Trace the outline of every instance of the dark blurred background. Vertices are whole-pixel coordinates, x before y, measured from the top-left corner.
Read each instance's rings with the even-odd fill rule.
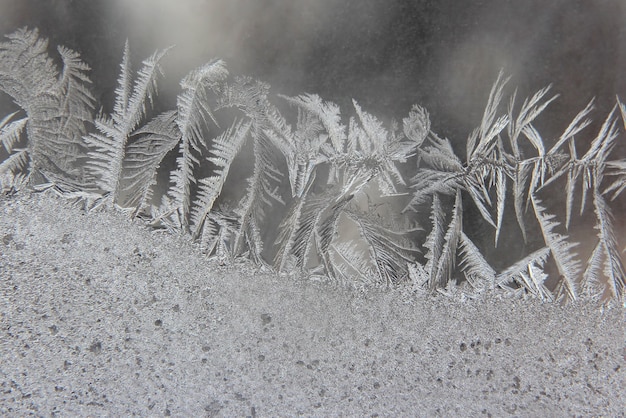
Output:
[[[125,39],[129,40],[135,68],[156,49],[175,45],[164,61],[165,79],[161,80],[161,100],[167,108],[174,108],[180,79],[192,69],[216,57],[225,59],[232,74],[253,76],[272,85],[274,93],[286,94],[315,93],[340,105],[345,118],[353,114],[351,99],[356,99],[365,110],[386,121],[405,117],[413,104],[420,104],[429,110],[434,131],[450,139],[459,152],[464,151],[467,135],[479,124],[490,89],[501,69],[512,78],[506,96],[518,87],[518,102],[551,83],[560,97],[536,124],[548,142],[560,134],[591,98],[596,97],[595,123],[577,139],[582,153],[619,96],[626,100],[626,2],[622,0],[295,0],[0,0],[0,34],[6,34],[24,26],[39,28],[41,35],[50,39],[51,47],[61,44],[81,52],[83,59],[91,66],[95,93],[107,112],[111,110]],[[624,230],[624,202],[614,205],[617,228]],[[563,196],[550,197],[563,208]],[[511,237],[509,241],[514,248],[520,237]],[[474,230],[485,230],[479,221]],[[621,144],[620,158],[626,147]],[[467,215],[479,220],[479,214]]]

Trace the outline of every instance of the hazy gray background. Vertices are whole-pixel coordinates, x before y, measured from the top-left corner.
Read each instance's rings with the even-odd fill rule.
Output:
[[[225,58],[232,73],[250,75],[272,84],[274,91],[289,95],[310,92],[340,103],[346,115],[351,113],[350,100],[356,98],[364,108],[381,117],[401,119],[415,102],[430,110],[435,130],[457,143],[462,142],[479,120],[491,85],[500,69],[513,76],[511,86],[519,86],[521,94],[527,95],[550,83],[561,97],[544,120],[544,132],[557,134],[592,97],[597,97],[600,118],[613,106],[616,93],[626,97],[626,13],[623,1],[535,0],[432,1],[426,0],[18,0],[0,0],[0,34],[6,34],[22,26],[39,27],[42,35],[49,37],[52,45],[62,44],[79,51],[92,67],[95,90],[106,106],[111,102],[124,42],[128,37],[136,64],[158,48],[177,45],[165,62],[166,78],[162,86],[163,94],[171,98],[178,93],[178,81],[191,69],[215,57]]]

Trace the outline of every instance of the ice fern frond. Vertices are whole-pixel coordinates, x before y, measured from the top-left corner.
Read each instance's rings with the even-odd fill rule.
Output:
[[[128,144],[123,162],[122,170],[123,181],[121,187],[119,206],[130,208],[135,208],[135,215],[146,205],[150,202],[153,187],[156,181],[157,171],[166,154],[170,152],[176,145],[179,134],[176,124],[176,111],[169,111],[157,116],[142,127],[133,132],[132,137]]]
[[[0,122],[0,145],[3,146],[7,153],[13,152],[14,145],[19,142],[27,122],[27,118],[23,118],[15,121],[11,121],[15,115],[20,113],[16,111],[3,118]]]
[[[55,128],[54,124],[50,124],[54,119],[49,117],[54,114],[54,95],[57,83],[58,70],[47,53],[48,41],[39,37],[38,31],[23,28],[7,36],[8,42],[0,43],[0,89],[12,97],[16,104],[24,110],[28,117],[27,133],[29,142],[28,148],[36,170],[43,161],[39,161],[38,151],[46,139],[45,134]]]
[[[78,54],[60,46],[58,50],[63,62],[63,68],[61,74],[47,51],[48,41],[39,37],[38,30],[30,30],[23,28],[7,36],[10,41],[0,43],[0,91],[6,92],[26,113],[28,119],[26,123],[27,143],[26,153],[18,158],[22,163],[27,155],[30,160],[30,173],[44,174],[49,171],[60,177],[77,177],[77,163],[82,151],[82,142],[81,137],[85,131],[85,123],[91,120],[94,104],[94,100],[87,87],[90,82],[86,74],[89,68],[79,58]]]
[[[22,172],[26,167],[28,163],[28,158],[27,151],[23,149],[16,149],[15,147],[20,141],[28,119],[24,118],[10,122],[10,120],[19,112],[14,112],[3,119],[0,123],[0,143],[10,156],[0,163],[0,177],[8,173],[14,173]]]
[[[311,244],[311,238],[316,224],[319,213],[316,209],[306,211],[303,215],[307,198],[306,195],[295,199],[292,203],[286,215],[279,226],[279,232],[276,242],[278,245],[278,250],[274,258],[274,266],[278,272],[283,272],[288,265],[291,259],[295,258],[297,266],[303,269],[310,252]],[[320,210],[322,207],[322,202],[317,202]],[[299,248],[294,249],[297,243]]]
[[[461,237],[462,227],[462,217],[463,209],[460,188],[456,194],[455,202],[450,223],[444,237],[444,243],[439,260],[437,260],[437,267],[435,273],[435,280],[440,286],[438,287],[444,287],[453,279],[452,275],[456,264],[456,259],[457,249]]]
[[[131,132],[136,129],[144,118],[149,107],[153,105],[155,97],[157,93],[157,80],[158,76],[162,75],[160,64],[161,59],[165,56],[169,49],[157,51],[150,57],[142,62],[143,65],[137,73],[132,95],[127,100],[123,113],[114,112],[112,118],[116,126],[121,127],[124,132]],[[128,54],[128,50],[126,50],[124,55]],[[125,75],[130,78],[130,73]],[[125,80],[120,79],[120,84]]]
[[[268,113],[268,118],[272,128],[264,132],[273,143],[281,152],[285,158],[289,175],[289,181],[291,188],[291,194],[293,198],[302,198],[310,188],[316,177],[316,170],[319,165],[329,161],[328,157],[322,152],[323,145],[327,143],[328,135],[323,132],[324,128],[318,117],[299,107],[297,123],[295,130],[291,128],[280,114],[276,111]]]
[[[213,121],[217,125],[213,112],[209,104],[208,89],[218,90],[229,74],[223,61],[218,60],[206,64],[190,72],[181,82],[182,92],[177,99],[178,116],[176,121],[180,132],[180,152],[177,158],[177,169],[172,175],[172,185],[167,194],[173,199],[178,210],[184,227],[188,227],[192,200],[192,184],[196,183],[196,169],[199,167],[203,151],[208,147],[204,140],[205,135],[209,129],[209,120]]]
[[[585,154],[580,158],[577,157],[574,141],[570,141],[570,162],[562,167],[559,171],[552,176],[551,180],[545,183],[544,187],[554,180],[562,175],[567,174],[566,197],[566,228],[569,228],[574,198],[575,189],[580,179],[581,187],[581,202],[580,213],[582,214],[585,208],[588,192],[593,189],[600,186],[603,180],[605,171],[607,167],[613,167],[611,162],[608,162],[608,157],[615,145],[615,140],[618,136],[617,123],[614,116],[615,112],[615,107],[605,120],[598,134]]]
[[[516,117],[513,113],[514,109],[515,95],[512,98],[509,107],[509,116],[508,135],[512,150],[514,155],[517,160],[521,160],[522,157],[519,145],[519,139],[524,129],[532,123],[547,107],[551,103],[559,96],[555,95],[545,101],[544,99],[551,87],[549,86],[540,90],[530,98],[525,99]]]
[[[343,163],[342,155],[345,141],[344,132],[345,128],[341,125],[338,107],[331,103],[324,103],[319,97],[305,95],[292,98],[284,97],[288,102],[298,108],[298,118],[295,130],[291,128],[276,110],[267,113],[271,129],[264,131],[267,136],[281,152],[285,158],[288,168],[292,199],[286,216],[280,226],[277,241],[279,248],[274,259],[274,266],[281,272],[295,260],[295,266],[303,270],[311,256],[311,251],[315,243],[314,237],[322,220],[321,214],[337,195],[335,189],[316,197],[309,197],[309,193],[317,177],[317,169],[321,164],[329,163],[334,171],[329,177],[329,183],[338,177],[336,168]],[[334,145],[327,143],[330,130],[335,136]],[[324,202],[323,197],[328,197],[330,201]]]
[[[507,176],[503,169],[496,169],[496,185],[497,207],[497,221],[495,237],[495,245],[497,246],[498,241],[502,227],[502,225],[505,209],[507,185]]]
[[[495,281],[496,273],[484,257],[476,246],[465,233],[461,232],[459,244],[459,252],[460,260],[459,265],[470,285],[477,291],[483,291],[488,289],[493,290],[495,286]]]
[[[318,95],[310,94],[303,94],[303,95],[292,97],[281,96],[289,102],[305,110],[311,114],[316,116],[325,128],[333,145],[335,151],[340,153],[345,151],[345,139],[346,141],[345,127],[341,122],[340,110],[338,106],[331,102],[324,102]]]
[[[56,136],[57,140],[50,144],[52,149],[46,153],[65,155],[66,160],[73,162],[82,158],[84,151],[84,143],[82,138],[86,131],[86,125],[92,123],[95,100],[87,86],[92,83],[86,73],[91,69],[82,61],[78,53],[61,46],[57,48],[63,62],[63,69],[60,75],[57,87],[59,92],[59,116]]]
[[[543,266],[550,254],[550,248],[546,246],[539,249],[533,252],[521,260],[518,261],[500,273],[496,277],[496,285],[501,286],[509,284],[515,280],[515,279],[521,272],[526,271],[531,264]]]
[[[508,115],[502,115],[496,119],[498,109],[503,97],[503,90],[509,78],[505,79],[501,70],[498,77],[491,90],[481,123],[480,127],[475,130],[470,136],[467,144],[467,163],[477,158],[482,158],[490,153],[495,144],[495,139],[507,125],[509,121]]]
[[[505,289],[514,284],[524,289],[531,294],[539,297],[543,300],[553,300],[553,294],[544,286],[545,276],[541,270],[550,254],[550,247],[544,247],[535,251],[512,265],[497,275],[495,281],[498,286]]]
[[[283,272],[290,262],[291,258],[295,258],[295,266],[303,270],[306,266],[311,256],[311,252],[315,244],[314,238],[322,217],[322,214],[328,203],[327,199],[332,200],[328,192],[319,196],[310,198],[306,195],[296,199],[291,205],[287,214],[284,218],[279,227],[279,234],[276,243],[280,246],[274,260],[274,266],[279,272]]]
[[[424,246],[427,250],[425,255],[427,262],[424,268],[428,273],[429,277],[428,288],[432,291],[443,288],[452,280],[452,274],[456,266],[456,257],[462,230],[462,210],[461,191],[457,188],[453,212],[449,223],[446,227],[446,221],[445,212],[443,206],[437,193],[433,195],[432,203],[431,218],[432,227],[430,232],[425,241]]]
[[[254,161],[252,174],[249,178],[245,196],[240,202],[235,211],[240,217],[240,230],[235,241],[235,252],[239,254],[244,251],[244,243],[248,244],[249,256],[260,261],[263,244],[259,232],[266,216],[266,210],[277,202],[284,203],[277,188],[282,178],[282,172],[277,168],[276,157],[276,148],[265,132],[272,128],[270,121],[275,110],[267,98],[269,86],[263,83],[257,82],[247,78],[238,78],[233,85],[226,85],[220,99],[219,108],[238,108],[251,123],[249,131],[253,146]]]
[[[326,206],[319,219],[319,223],[314,235],[318,255],[321,259],[324,266],[329,277],[333,278],[337,277],[331,261],[329,258],[329,248],[336,236],[340,217],[343,212],[352,199],[352,194],[335,200],[329,205]]]
[[[399,136],[387,130],[377,118],[361,109],[357,102],[353,100],[360,126],[351,121],[350,126],[349,141],[351,150],[350,154],[355,154],[359,157],[353,162],[360,170],[370,170],[375,175],[383,195],[394,195],[398,193],[396,185],[405,186],[405,182],[395,163],[404,163],[413,155],[418,145],[418,141],[406,139],[402,134]],[[430,122],[421,121],[423,131]],[[428,114],[422,114],[422,118]]]
[[[413,105],[408,117],[403,119],[403,131],[408,139],[414,142],[414,146],[418,148],[422,145],[424,141],[430,132],[431,124],[428,112],[423,108],[417,105]]]
[[[539,297],[543,301],[547,301],[551,302],[554,301],[554,296],[544,283],[547,280],[548,276],[544,271],[542,267],[535,264],[530,264],[527,271],[521,272],[518,278],[518,283],[520,283],[524,289],[535,297]]]
[[[607,161],[606,164],[608,171],[606,174],[615,178],[602,194],[612,193],[611,199],[614,200],[626,187],[626,160],[624,159],[614,161]],[[624,127],[626,130],[626,106],[618,98],[617,101]]]
[[[334,267],[337,280],[344,285],[349,286],[353,286],[360,284],[363,286],[369,286],[373,285],[376,274],[373,268],[371,260],[365,256],[365,254],[358,244],[352,241],[340,242],[332,244],[330,250],[330,259]]]
[[[37,30],[30,30],[26,28],[22,28],[5,37],[9,40],[0,44],[0,88],[12,97],[18,105],[28,113],[36,110],[37,106],[42,104],[43,95],[54,90],[57,79],[58,70],[47,53],[48,43],[47,39],[40,38]]]
[[[528,180],[531,167],[526,164],[518,164],[515,168],[513,176],[513,203],[517,222],[523,237],[524,242],[527,242],[528,238],[524,218],[525,186]]]
[[[200,180],[198,190],[197,197],[194,203],[190,219],[192,236],[198,237],[203,229],[203,225],[217,198],[220,194],[227,178],[232,163],[235,157],[239,152],[247,137],[252,123],[249,121],[245,123],[241,122],[236,122],[227,130],[214,140],[210,151],[211,155],[208,159],[216,168],[213,174],[209,177]]]
[[[235,256],[233,249],[233,245],[239,226],[237,215],[227,208],[219,208],[211,211],[203,223],[199,238],[201,249],[208,255],[217,258],[221,263],[232,262]]]
[[[591,100],[584,109],[577,114],[562,134],[557,142],[553,145],[547,155],[555,155],[566,142],[567,141],[573,141],[574,136],[591,124],[591,119],[587,117],[594,108],[594,100]]]
[[[424,268],[428,275],[429,279],[427,285],[429,290],[433,291],[441,285],[445,287],[445,283],[442,284],[437,282],[437,272],[438,262],[443,251],[445,232],[445,214],[438,193],[434,193],[432,197],[432,205],[430,218],[432,226],[431,230],[425,241],[424,246],[427,250],[425,256],[427,260],[426,264]]]
[[[117,79],[118,84],[115,90],[115,98],[113,112],[119,115],[124,115],[127,111],[129,100],[132,93],[132,69],[130,59],[130,47],[127,39],[124,46],[123,56],[120,65],[120,74],[118,80]]]
[[[479,152],[489,152],[489,154],[482,155],[475,154],[470,162],[466,165],[455,155],[449,140],[440,138],[433,134],[430,138],[428,145],[420,149],[420,158],[429,167],[419,169],[417,173],[412,179],[412,186],[414,190],[412,198],[404,210],[417,210],[418,206],[428,200],[431,195],[436,192],[441,194],[454,195],[459,188],[466,190],[476,205],[484,219],[493,226],[499,229],[492,219],[491,215],[487,206],[491,204],[489,193],[490,183],[497,182],[498,212],[498,220],[501,224],[506,188],[506,166],[496,154],[495,146],[498,142],[489,140],[493,144]],[[480,134],[480,129],[476,131],[476,135]],[[473,150],[475,145],[469,145]],[[492,111],[486,111],[487,115]]]
[[[419,205],[429,201],[435,192],[445,195],[452,195],[456,192],[457,188],[461,187],[464,181],[464,169],[463,164],[459,158],[455,155],[449,140],[440,138],[433,134],[431,135],[427,146],[421,148],[420,157],[429,168],[420,168],[418,172],[411,180],[411,186],[414,190],[411,199],[403,211],[411,210],[417,211]]]
[[[209,89],[213,90],[217,90],[221,88],[221,84],[226,80],[228,73],[225,62],[221,60],[215,60],[204,65],[191,72],[180,82],[184,92],[178,98],[178,108],[179,116],[178,123],[184,139],[185,137],[192,148],[198,151],[200,148],[202,140],[202,129],[208,127],[208,117],[218,126],[210,106],[207,94]]]
[[[405,235],[406,228],[400,228],[399,225],[389,224],[378,216],[355,209],[349,209],[344,212],[357,226],[360,234],[368,248],[370,257],[375,269],[379,282],[388,286],[402,281],[408,276],[407,263],[413,262],[415,253],[419,251],[409,240]]]
[[[614,116],[615,116],[616,107],[614,107],[605,120],[598,134],[591,144],[590,148],[580,160],[584,163],[590,163],[600,159],[605,162],[614,145],[614,140],[618,137],[617,122]]]
[[[321,125],[317,125],[308,112],[298,111],[298,123],[295,133],[284,129],[280,135],[276,123],[273,130],[266,131],[266,133],[282,151],[287,163],[292,194],[292,199],[286,216],[280,226],[276,242],[280,245],[274,260],[274,264],[278,271],[284,271],[287,264],[294,256],[292,250],[296,251],[295,257],[299,267],[303,268],[309,256],[310,246],[317,219],[310,217],[312,214],[305,205],[318,204],[321,212],[324,203],[318,199],[309,199],[309,194],[316,178],[316,170],[319,165],[328,161],[320,152],[321,147],[325,142],[328,136],[321,134]],[[295,249],[297,240],[299,248]],[[308,216],[303,218],[303,213]],[[298,242],[304,239],[303,243]]]
[[[543,187],[548,175],[548,161],[546,158],[545,144],[541,135],[534,126],[528,125],[523,130],[524,135],[535,149],[537,156],[534,158],[524,162],[524,163],[528,162],[532,167],[529,178],[527,196],[528,194],[528,199],[539,189]]]
[[[463,178],[461,173],[445,172],[429,169],[421,169],[418,175],[414,177],[415,183],[411,186],[414,190],[412,198],[403,211],[411,210],[418,212],[418,207],[423,204],[428,202],[435,193],[446,195],[454,195],[455,191],[463,185]]]
[[[528,139],[535,148],[541,150],[542,145],[534,134],[532,123],[559,95],[545,99],[551,87],[549,86],[538,91],[530,98],[526,98],[522,104],[517,115],[514,115],[515,93],[511,99],[509,106],[509,123],[507,131],[510,144],[513,154],[511,158],[511,177],[513,181],[513,196],[515,215],[524,240],[527,241],[527,233],[524,218],[524,202],[526,194],[526,187],[532,175],[535,180],[537,176],[537,159],[524,159],[519,142],[522,136],[531,135]],[[568,129],[564,135],[573,135],[575,125],[571,125],[572,129]],[[501,225],[501,216],[498,216],[498,225]],[[581,120],[586,114],[579,114]]]
[[[129,143],[133,134],[145,117],[149,105],[153,102],[156,91],[157,78],[161,72],[159,63],[167,51],[158,51],[143,62],[142,68],[138,71],[132,92],[129,94],[132,78],[129,60],[130,51],[127,41],[125,48],[121,66],[121,73],[119,77],[113,114],[109,116],[101,115],[95,119],[95,125],[98,132],[84,137],[85,141],[91,148],[87,167],[97,178],[97,184],[104,192],[109,194],[110,201],[114,204],[120,203],[123,178],[123,166]]]
[[[329,277],[336,278],[332,262],[328,255],[328,251],[336,236],[339,219],[353,197],[343,195],[339,187],[334,187],[317,195],[305,195],[301,198],[294,200],[287,214],[281,223],[277,240],[279,248],[274,260],[274,264],[278,271],[283,272],[287,266],[292,265],[302,270],[306,269],[308,263],[313,260],[315,256],[319,257]]]
[[[28,155],[26,150],[21,149],[16,151],[1,162],[0,163],[0,177],[9,173],[13,175],[24,171],[28,164]]]
[[[568,242],[565,236],[554,232],[554,228],[560,224],[553,220],[555,216],[547,213],[540,200],[536,196],[531,196],[531,200],[535,215],[538,221],[544,241],[549,248],[557,268],[560,275],[560,281],[563,285],[568,297],[574,301],[577,297],[577,281],[581,268],[579,263],[573,250],[576,244]]]
[[[420,155],[422,159],[426,164],[434,169],[444,172],[448,172],[457,173],[463,171],[463,163],[456,155],[449,140],[440,138],[434,134],[431,135],[429,145],[423,148]]]
[[[616,179],[604,190],[603,194],[612,193],[611,200],[617,198],[626,187],[626,158],[621,160],[613,161],[607,161],[607,171],[606,175],[616,177]]]
[[[626,287],[626,273],[623,266],[618,246],[618,242],[614,232],[611,212],[604,198],[597,188],[594,189],[594,205],[597,221],[595,228],[598,230],[598,241],[587,264],[587,267],[583,275],[583,281],[585,290],[593,296],[603,296],[601,295],[593,295],[595,286],[592,284],[599,282],[599,274],[601,270],[604,275],[606,280],[612,297],[619,298],[623,295]]]

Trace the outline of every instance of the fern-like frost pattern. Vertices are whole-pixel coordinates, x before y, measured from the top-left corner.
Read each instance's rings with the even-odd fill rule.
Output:
[[[463,158],[456,153],[452,141],[433,132],[428,111],[415,104],[400,122],[384,123],[354,101],[347,117],[339,106],[314,94],[271,97],[269,85],[246,77],[231,78],[223,60],[213,60],[191,71],[181,82],[175,109],[154,115],[162,64],[168,50],[156,51],[133,72],[128,41],[124,47],[112,112],[94,114],[97,103],[90,91],[89,68],[76,52],[59,45],[56,58],[48,53],[48,41],[26,27],[11,34],[0,45],[0,90],[12,98],[18,110],[0,119],[0,144],[4,157],[0,164],[0,190],[7,195],[29,186],[83,201],[88,209],[105,203],[157,227],[189,234],[208,255],[228,263],[243,255],[264,266],[269,259],[276,271],[326,277],[349,286],[406,286],[420,294],[471,295],[499,291],[507,295],[538,298],[544,301],[573,300],[583,296],[598,300],[623,299],[626,283],[622,252],[611,206],[626,187],[626,160],[614,157],[617,141],[626,131],[626,106],[619,100],[587,143],[579,139],[591,124],[594,100],[574,117],[561,135],[547,142],[535,123],[557,98],[547,86],[519,103],[515,91],[506,102],[508,78],[499,72],[478,125],[466,138]],[[597,237],[583,266],[567,233],[577,217],[589,216],[593,212]],[[526,253],[498,272],[492,265],[494,250],[510,234],[519,234]],[[559,206],[546,200],[549,189],[565,185],[564,223],[558,220]],[[481,215],[475,220],[489,241],[466,229],[470,212]],[[245,173],[245,187],[228,188],[234,173]],[[169,173],[162,168],[170,157],[177,167]],[[159,177],[169,180],[168,191],[159,190]]]

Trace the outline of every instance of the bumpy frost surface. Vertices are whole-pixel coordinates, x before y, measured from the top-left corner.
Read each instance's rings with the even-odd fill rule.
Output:
[[[137,222],[125,221],[119,213],[97,212],[85,213],[54,197],[24,194],[0,200],[0,415],[121,416],[244,416],[345,415],[362,416],[621,416],[626,400],[624,310],[617,307],[602,310],[576,301],[563,308],[557,304],[497,299],[460,302],[443,297],[406,300],[398,291],[360,293],[287,276],[280,277],[255,270],[246,264],[222,268],[204,259],[193,246],[181,238],[153,233]]]

